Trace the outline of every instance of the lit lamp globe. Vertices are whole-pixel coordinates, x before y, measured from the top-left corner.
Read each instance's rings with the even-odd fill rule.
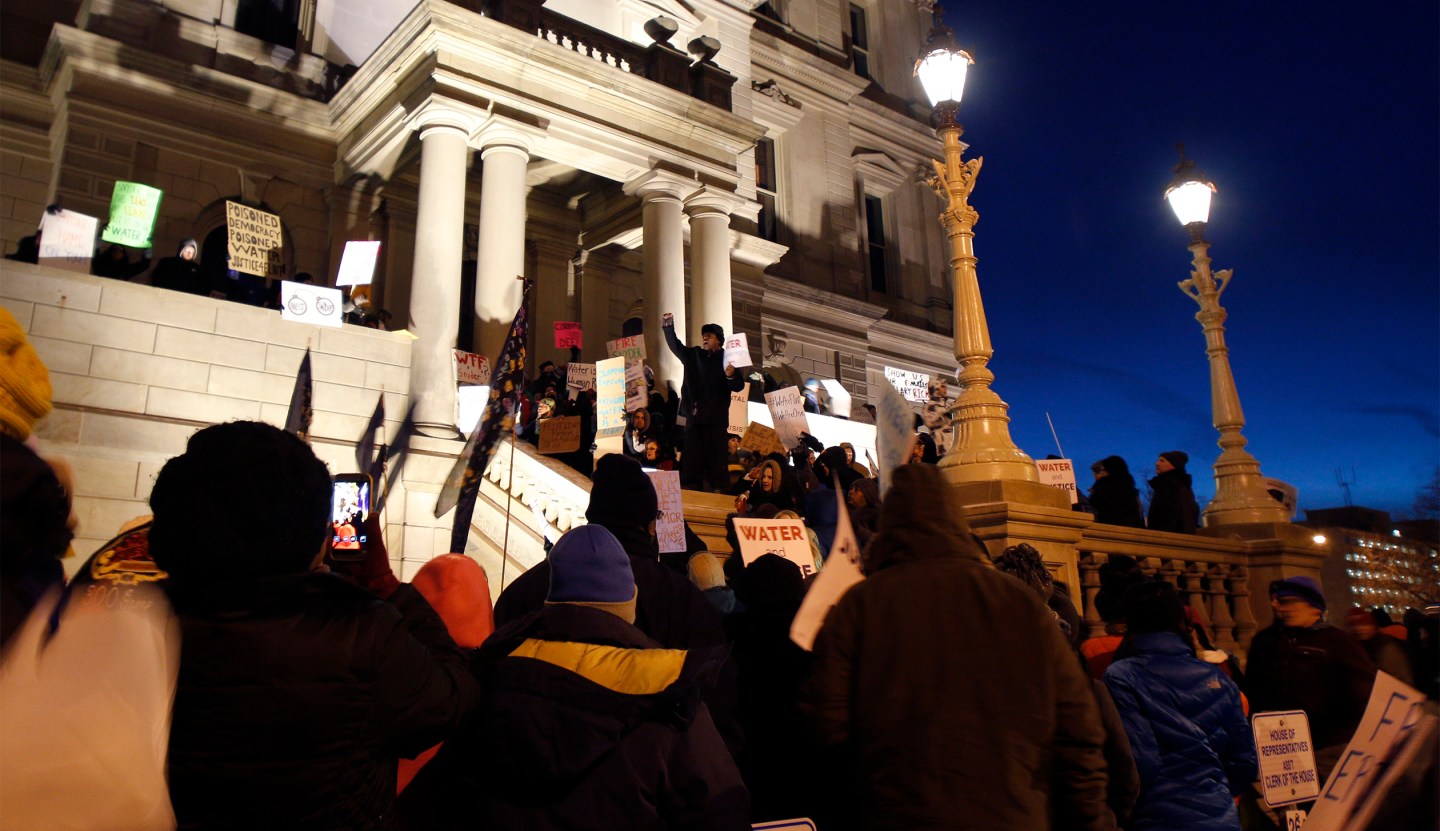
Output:
[[[1175,176],[1165,192],[1165,197],[1180,222],[1189,229],[1197,240],[1207,223],[1212,198],[1217,189],[1189,159],[1184,158],[1182,149],[1182,158],[1175,170]]]
[[[962,98],[968,70],[973,61],[972,57],[960,47],[952,31],[944,25],[937,24],[916,62],[914,73],[919,79],[939,118],[942,127],[952,123]]]

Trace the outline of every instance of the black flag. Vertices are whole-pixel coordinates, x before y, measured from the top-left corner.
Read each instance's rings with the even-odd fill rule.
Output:
[[[288,410],[284,429],[307,441],[313,416],[312,403],[313,392],[312,387],[311,354],[307,347],[298,371]]]
[[[375,431],[383,426],[384,418],[384,396],[383,391],[379,396],[375,409],[364,431],[356,443],[356,471],[368,471],[373,459],[375,448]]]

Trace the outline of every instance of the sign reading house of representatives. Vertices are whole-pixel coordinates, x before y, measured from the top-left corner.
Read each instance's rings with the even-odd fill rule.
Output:
[[[282,275],[281,256],[283,244],[283,235],[279,216],[226,200],[228,239],[229,267],[233,270],[262,277],[273,277]]]
[[[1252,720],[1252,729],[1257,750],[1261,782],[1266,804],[1273,808],[1313,800],[1319,793],[1319,783],[1308,721],[1305,712],[1296,711],[1256,713]]]

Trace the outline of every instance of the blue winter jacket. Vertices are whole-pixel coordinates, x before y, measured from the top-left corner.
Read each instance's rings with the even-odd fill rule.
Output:
[[[1254,780],[1257,770],[1256,751],[1236,686],[1219,668],[1196,659],[1179,635],[1167,632],[1133,635],[1130,657],[1113,662],[1103,676],[1123,722],[1141,780],[1141,793],[1132,818],[1135,831],[1186,829],[1196,831],[1241,828],[1232,796]]]

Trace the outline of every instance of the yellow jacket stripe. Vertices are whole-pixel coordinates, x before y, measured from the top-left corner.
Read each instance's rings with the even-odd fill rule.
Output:
[[[663,649],[635,649],[575,642],[549,641],[531,638],[524,641],[510,653],[510,657],[533,658],[570,671],[615,692],[633,695],[647,695],[663,691],[679,678],[686,654],[685,650]]]

